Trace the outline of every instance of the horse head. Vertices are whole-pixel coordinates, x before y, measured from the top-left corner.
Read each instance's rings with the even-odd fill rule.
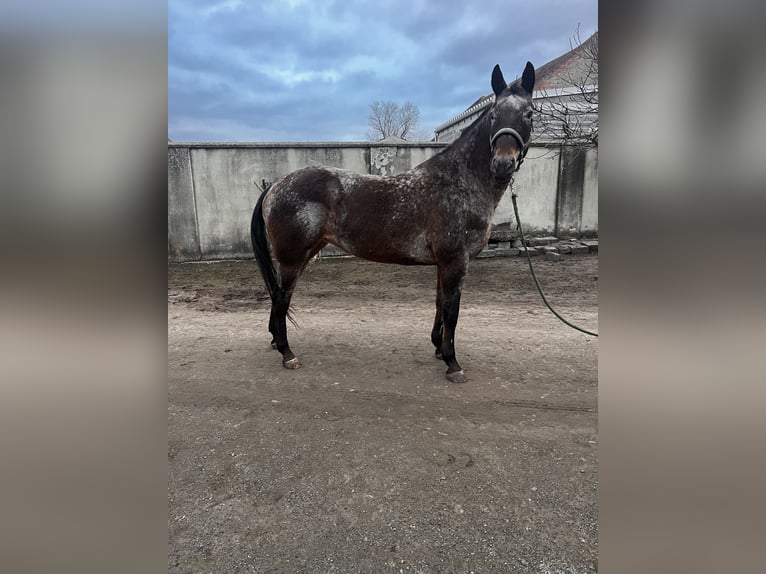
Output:
[[[528,61],[521,78],[508,86],[498,65],[494,66],[491,82],[496,98],[488,113],[491,155],[490,172],[496,184],[507,185],[514,173],[518,170],[527,150],[532,130],[532,95],[535,79],[535,69]]]

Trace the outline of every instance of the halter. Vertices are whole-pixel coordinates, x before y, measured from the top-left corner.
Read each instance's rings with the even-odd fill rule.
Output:
[[[511,135],[517,142],[521,151],[520,158],[517,163],[516,172],[520,167],[522,162],[523,162],[528,150],[529,142],[525,142],[519,133],[514,129],[506,127],[499,130],[490,138],[490,147],[494,150],[495,141],[502,135]]]

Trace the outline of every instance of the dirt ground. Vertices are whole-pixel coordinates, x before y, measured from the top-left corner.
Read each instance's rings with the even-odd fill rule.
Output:
[[[318,259],[300,279],[293,301],[299,329],[288,326],[291,346],[304,368],[285,370],[267,332],[269,303],[254,261],[170,265],[168,282],[169,468],[169,572],[369,573],[382,572],[462,573],[479,572],[582,573],[597,570],[597,339],[564,326],[542,305],[522,257],[481,259],[472,262],[465,286],[455,341],[458,358],[469,380],[463,385],[446,381],[444,363],[435,359],[429,337],[435,308],[435,268],[375,264],[354,259]],[[551,303],[569,320],[597,331],[598,255],[566,255],[558,261],[535,260],[536,270]]]

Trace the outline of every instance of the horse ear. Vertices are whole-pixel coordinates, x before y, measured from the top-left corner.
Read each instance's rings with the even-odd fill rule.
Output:
[[[496,96],[500,96],[501,93],[507,88],[507,84],[504,79],[502,72],[499,65],[495,65],[492,73],[491,84],[494,92]]]
[[[531,94],[533,90],[535,81],[535,71],[533,65],[528,61],[524,70],[522,77],[522,86],[527,92]]]

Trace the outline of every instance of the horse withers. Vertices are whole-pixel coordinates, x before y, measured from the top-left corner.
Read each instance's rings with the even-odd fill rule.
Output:
[[[409,265],[435,265],[437,270],[436,313],[431,335],[436,357],[446,362],[446,378],[453,382],[465,382],[465,375],[455,356],[454,337],[458,318],[461,294],[469,261],[480,253],[488,243],[493,215],[499,202],[526,154],[532,129],[532,94],[535,78],[534,66],[528,62],[520,79],[507,85],[499,66],[495,66],[490,80],[496,100],[460,137],[438,154],[405,173],[386,177],[360,174],[332,167],[306,167],[283,177],[260,195],[252,217],[251,232],[255,257],[272,301],[269,325],[273,347],[282,354],[283,367],[297,369],[302,365],[289,347],[287,331],[290,303],[297,280],[313,256],[330,243],[353,255],[371,261]]]

